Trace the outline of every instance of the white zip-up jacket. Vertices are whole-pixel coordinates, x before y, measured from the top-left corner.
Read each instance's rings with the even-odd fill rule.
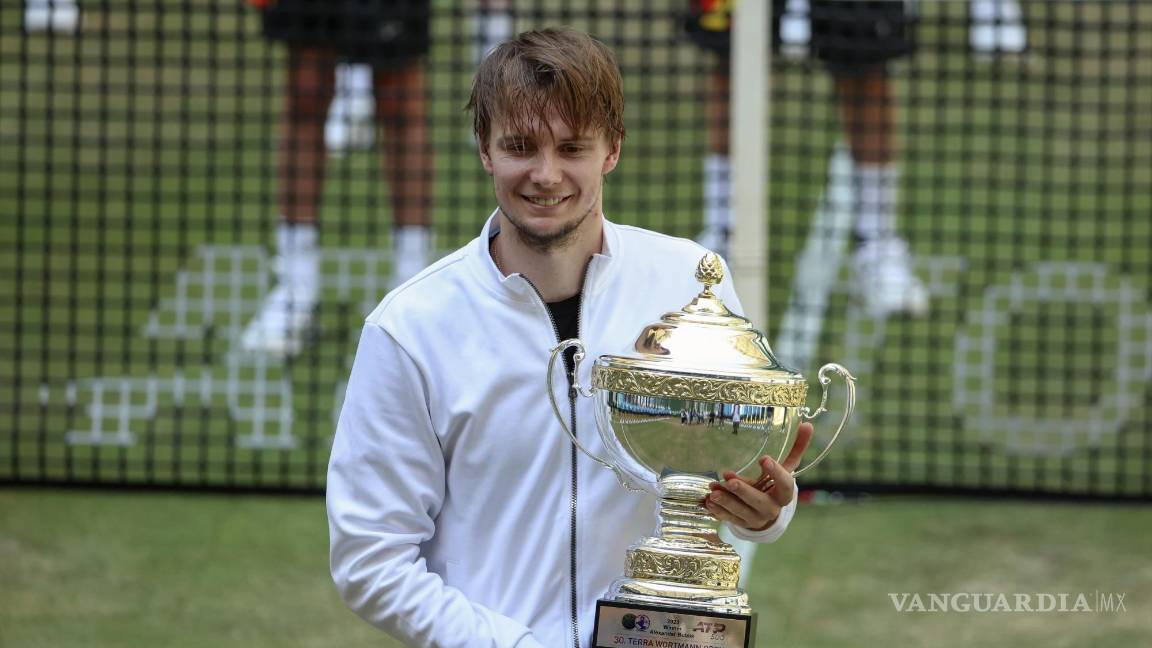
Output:
[[[352,369],[330,459],[327,486],[332,578],[346,603],[360,616],[410,645],[442,647],[587,647],[590,641],[596,601],[622,572],[629,544],[656,531],[656,498],[625,490],[610,471],[577,451],[554,417],[547,395],[546,374],[549,352],[559,341],[549,311],[534,287],[521,275],[502,276],[489,255],[490,218],[479,237],[389,294],[367,319]],[[594,256],[587,270],[579,317],[580,336],[589,352],[578,379],[588,386],[592,361],[601,354],[627,352],[644,326],[689,303],[702,289],[693,276],[705,249],[693,242],[605,221],[602,252]],[[592,398],[576,399],[577,435],[587,448],[602,455],[605,450],[595,429]],[[732,530],[738,537],[764,542],[780,537],[794,513],[795,499],[772,527],[762,532]],[[569,409],[562,363],[557,363],[555,385],[562,411]],[[717,291],[734,312],[741,310],[729,279]]]

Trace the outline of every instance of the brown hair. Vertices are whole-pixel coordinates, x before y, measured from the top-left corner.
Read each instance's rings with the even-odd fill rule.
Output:
[[[502,119],[509,130],[527,133],[531,122],[538,120],[546,126],[553,113],[577,134],[604,133],[612,144],[624,139],[622,82],[614,54],[607,46],[584,33],[566,28],[549,28],[538,31],[527,31],[495,48],[480,64],[475,75],[467,110],[473,111],[473,128],[482,149],[487,147],[494,119]]]

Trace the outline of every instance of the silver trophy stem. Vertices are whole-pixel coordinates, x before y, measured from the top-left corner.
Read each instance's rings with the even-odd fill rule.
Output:
[[[709,514],[703,505],[704,498],[710,494],[709,483],[715,481],[701,475],[673,474],[661,478],[660,483],[659,536],[667,538],[687,536],[700,537],[715,534],[717,525],[715,518]]]

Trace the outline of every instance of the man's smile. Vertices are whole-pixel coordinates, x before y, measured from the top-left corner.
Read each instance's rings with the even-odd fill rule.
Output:
[[[524,197],[527,201],[539,206],[548,207],[555,206],[566,200],[570,196],[536,196],[524,195]]]

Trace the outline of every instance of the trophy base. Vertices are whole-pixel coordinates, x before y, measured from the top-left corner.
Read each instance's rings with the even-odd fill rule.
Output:
[[[610,585],[606,598],[612,600],[698,610],[707,613],[750,614],[751,610],[746,594],[738,589],[740,556],[731,547],[714,536],[679,535],[671,537],[648,537],[642,539],[628,549],[625,562],[625,574]]]
[[[608,599],[618,602],[660,606],[693,611],[707,614],[712,613],[748,615],[752,612],[747,594],[737,589],[720,589],[709,587],[701,587],[665,581],[638,578],[622,577],[613,582],[607,593]]]
[[[618,648],[622,646],[692,646],[698,648],[755,648],[755,614],[727,614],[683,606],[672,606],[636,603],[625,601],[600,599],[597,603],[591,648]]]

